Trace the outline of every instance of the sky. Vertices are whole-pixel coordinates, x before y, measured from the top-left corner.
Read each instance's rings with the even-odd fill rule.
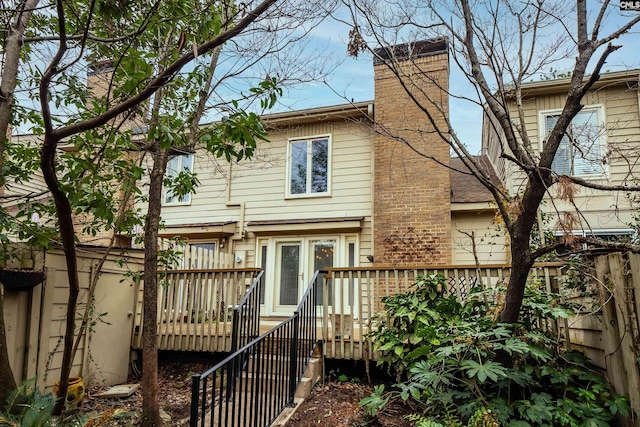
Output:
[[[281,103],[280,110],[300,109],[342,104],[352,100],[356,102],[374,100],[373,68],[371,55],[361,55],[357,59],[347,56],[347,41],[350,27],[329,17],[312,31],[313,40],[311,44],[317,49],[326,50],[326,57],[341,63],[327,79],[326,83],[309,84],[287,91]],[[481,107],[476,105],[450,97],[450,117],[456,132],[473,154],[480,154],[482,115]],[[640,23],[636,32],[622,37],[616,44],[622,44],[623,48],[612,54],[602,70],[615,71],[640,68]],[[467,94],[476,92],[450,57],[450,89],[453,94]],[[618,26],[639,12],[627,12],[625,17],[617,12],[618,2],[614,2],[611,11],[607,18],[605,30]],[[572,69],[574,58],[568,58],[555,64],[554,69],[564,71]],[[339,18],[345,18],[345,11],[338,12]],[[593,12],[589,16],[593,20]]]
[[[328,18],[309,30],[311,37],[306,47],[313,56],[318,56],[327,63],[337,67],[327,76],[325,81],[318,81],[287,88],[274,112],[288,111],[342,104],[349,102],[370,101],[374,99],[373,65],[371,56],[363,53],[357,58],[350,57],[347,53],[347,45],[350,26],[343,22],[349,20],[349,15],[344,8],[338,10],[334,15],[338,19]],[[467,146],[470,152],[474,154],[480,153],[482,116],[481,108],[476,104],[450,97],[450,117],[457,135]],[[640,24],[638,24],[636,32],[623,37],[618,44],[623,44],[623,48],[612,54],[604,68],[605,72],[640,68]],[[475,93],[473,86],[469,83],[450,56],[450,91],[454,94],[470,94]],[[626,12],[624,17],[617,9],[620,2],[614,1],[611,6],[604,32],[618,26],[639,12]],[[574,59],[568,58],[560,62],[554,63],[554,69],[561,71],[571,70]],[[29,133],[30,129],[27,124],[17,129],[20,133]],[[379,0],[388,10],[392,11],[389,1]],[[544,31],[558,31],[557,28],[548,28]],[[211,116],[209,120],[218,120],[218,116]],[[238,90],[243,90],[247,87],[240,85]],[[588,2],[592,5],[597,3]],[[570,31],[571,26],[567,23]]]

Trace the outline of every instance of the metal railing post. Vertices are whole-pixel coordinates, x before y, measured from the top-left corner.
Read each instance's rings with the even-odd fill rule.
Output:
[[[290,361],[289,384],[289,399],[288,404],[292,405],[294,400],[297,383],[297,362],[299,327],[299,313],[297,310],[294,314],[293,323],[293,337],[291,338],[290,349]]]
[[[232,313],[232,327],[231,346],[230,353],[234,353],[238,348],[239,333],[240,331],[239,318],[238,307],[235,307]]]
[[[202,377],[198,374],[192,376],[191,404],[190,419],[190,427],[197,427],[199,407],[199,399],[200,379]]]

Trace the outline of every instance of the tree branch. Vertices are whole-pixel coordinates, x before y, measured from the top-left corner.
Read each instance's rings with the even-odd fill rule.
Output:
[[[565,177],[575,183],[583,187],[599,190],[610,191],[640,192],[640,186],[616,185],[607,185],[599,184],[595,182],[586,180],[582,178],[572,176],[562,175]]]
[[[80,122],[65,126],[56,130],[55,134],[58,139],[63,139],[74,134],[94,128],[102,125],[118,115],[138,105],[153,95],[159,88],[163,86],[175,76],[184,66],[195,58],[195,53],[191,49],[167,67],[152,80],[148,83],[146,87],[136,95],[131,97],[101,114],[90,119]],[[227,41],[239,34],[259,17],[263,13],[279,0],[265,0],[253,10],[234,27],[222,33],[213,39],[204,43],[197,47],[197,53],[202,54],[207,53]]]

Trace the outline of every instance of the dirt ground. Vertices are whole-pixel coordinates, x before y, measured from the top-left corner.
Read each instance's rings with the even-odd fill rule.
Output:
[[[309,397],[303,402],[286,427],[307,427],[321,425],[325,427],[343,426],[354,427],[364,426],[383,427],[409,427],[413,425],[403,417],[412,411],[408,408],[393,404],[374,420],[367,420],[359,406],[360,400],[370,394],[373,388],[360,382],[354,378],[344,381],[339,380],[333,370],[327,382],[316,386]],[[192,374],[205,371],[213,365],[211,360],[199,357],[185,359],[183,356],[160,357],[159,368],[159,396],[160,406],[166,426],[187,426],[190,406],[191,378]],[[142,402],[141,389],[128,398],[112,399],[103,399],[95,397],[108,387],[90,388],[81,409],[93,420],[92,427],[132,426],[137,425],[140,417]],[[137,383],[140,379],[130,378],[130,383]]]
[[[358,383],[337,381],[317,385],[312,391],[311,395],[302,403],[285,427],[310,427],[314,426],[333,427],[362,427],[366,426],[377,427],[409,427],[414,425],[404,417],[413,412],[410,408],[396,404],[392,404],[381,413],[375,420],[367,419],[359,406],[360,400],[372,393],[373,387]]]
[[[191,377],[194,373],[203,372],[213,366],[211,362],[203,361],[180,361],[170,360],[160,360],[158,378],[158,389],[161,412],[166,426],[175,426],[188,425],[191,394]],[[129,426],[136,425],[140,416],[142,404],[142,393],[140,389],[128,398],[108,399],[94,397],[102,392],[106,391],[109,387],[98,387],[89,390],[81,409],[91,418],[95,420],[92,426]],[[139,379],[131,377],[129,383],[140,383]]]

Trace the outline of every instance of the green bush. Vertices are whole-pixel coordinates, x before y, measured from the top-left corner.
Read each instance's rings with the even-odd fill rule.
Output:
[[[4,406],[4,412],[0,412],[0,427],[55,427],[59,426],[70,427],[80,427],[86,425],[87,419],[81,414],[75,413],[57,417],[52,416],[52,412],[56,402],[56,398],[50,393],[44,394],[36,387],[36,377],[25,381],[9,394]]]
[[[617,413],[627,414],[628,399],[612,393],[608,384],[590,365],[586,357],[578,352],[564,350],[550,328],[540,328],[550,320],[571,315],[571,307],[561,303],[558,295],[541,292],[535,281],[528,286],[523,305],[520,324],[501,324],[496,320],[500,307],[493,292],[474,289],[464,303],[444,294],[446,280],[442,275],[421,277],[410,292],[384,297],[385,312],[375,319],[372,335],[375,349],[383,354],[379,362],[396,372],[397,383],[390,392],[381,387],[360,403],[372,417],[387,404],[391,397],[414,400],[424,405],[425,411],[414,419],[418,426],[567,426],[607,426]]]

